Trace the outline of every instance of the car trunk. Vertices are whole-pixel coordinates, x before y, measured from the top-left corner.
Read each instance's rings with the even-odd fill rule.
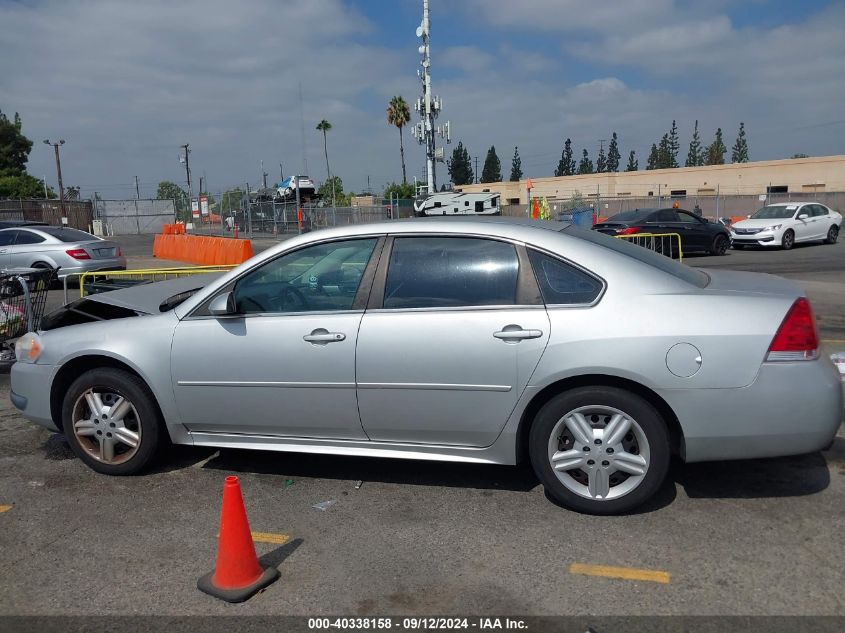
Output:
[[[104,259],[112,259],[118,256],[119,250],[119,246],[114,242],[102,240],[95,240],[97,241],[82,242],[77,245],[86,251],[93,260]]]

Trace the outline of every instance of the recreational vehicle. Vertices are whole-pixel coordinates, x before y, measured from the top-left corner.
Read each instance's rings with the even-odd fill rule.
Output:
[[[417,198],[414,202],[415,215],[419,217],[428,216],[455,215],[501,215],[500,193],[475,193],[443,192]]]

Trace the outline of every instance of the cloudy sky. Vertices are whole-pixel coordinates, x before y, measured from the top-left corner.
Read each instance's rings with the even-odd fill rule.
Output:
[[[190,143],[194,182],[204,173],[211,191],[260,180],[260,160],[273,181],[278,179],[280,161],[286,175],[304,172],[321,181],[327,175],[321,135],[313,128],[324,117],[334,125],[327,138],[332,171],[342,176],[346,189],[381,188],[389,181],[401,180],[398,131],[386,124],[385,107],[391,95],[400,94],[411,104],[418,94],[415,27],[420,23],[422,0],[130,0],[0,0],[0,110],[21,113],[25,133],[36,142],[28,171],[55,184],[53,153],[40,140],[66,138],[62,162],[65,183],[112,199],[134,195],[133,176],[139,176],[142,195],[153,195],[158,180],[186,181],[178,157],[180,144]],[[481,165],[488,147],[494,143],[507,175],[515,144],[519,146],[526,176],[551,176],[566,137],[595,157],[600,141],[617,131],[623,156],[635,149],[644,168],[648,148],[678,119],[684,158],[694,120],[699,119],[705,144],[720,125],[730,148],[740,121],[746,123],[752,160],[783,158],[798,152],[814,155],[845,154],[845,3],[838,0],[432,0],[432,78],[453,130],[453,143],[462,140]],[[406,133],[408,178],[424,173],[423,149]],[[438,184],[449,178],[440,164]]]

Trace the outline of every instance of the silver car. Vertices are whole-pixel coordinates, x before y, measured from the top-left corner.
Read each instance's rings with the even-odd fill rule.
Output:
[[[118,244],[108,241],[86,232],[72,228],[41,225],[32,225],[0,230],[0,269],[11,268],[58,268],[58,277],[63,278],[70,274],[92,271],[117,270],[126,270],[126,261]]]
[[[76,454],[98,473],[133,474],[147,466],[163,443],[511,465],[528,458],[550,497],[581,512],[605,514],[628,511],[652,496],[664,480],[672,453],[689,462],[799,454],[821,450],[832,442],[843,415],[839,374],[829,359],[821,358],[813,313],[801,289],[790,281],[756,273],[696,270],[621,240],[561,223],[527,225],[505,221],[439,219],[360,225],[320,231],[293,238],[203,285],[195,278],[90,296],[47,319],[43,331],[20,339],[11,378],[11,401],[32,421],[65,433]]]

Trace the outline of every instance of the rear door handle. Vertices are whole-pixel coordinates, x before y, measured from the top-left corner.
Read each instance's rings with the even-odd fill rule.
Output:
[[[541,337],[543,335],[542,331],[533,329],[525,330],[520,328],[518,329],[504,329],[493,334],[494,337],[505,341],[517,341],[525,339],[532,339]]]
[[[345,340],[345,334],[338,332],[330,332],[323,328],[319,328],[312,331],[310,334],[303,336],[303,340],[310,343],[324,345],[333,342],[339,342]]]

